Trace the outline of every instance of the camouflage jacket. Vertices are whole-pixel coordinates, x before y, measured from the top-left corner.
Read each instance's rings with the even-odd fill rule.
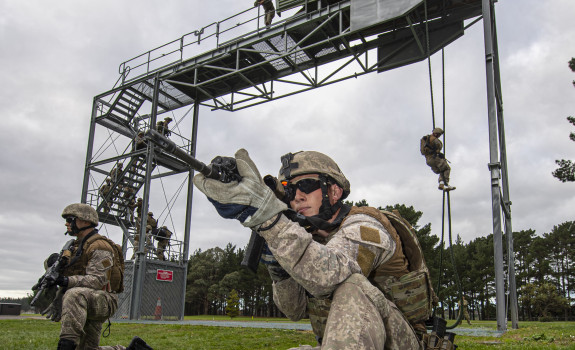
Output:
[[[370,269],[373,270],[391,259],[396,249],[396,243],[390,234],[378,220],[368,215],[362,214],[348,216],[341,226],[327,238],[327,243],[323,244],[315,241],[310,233],[298,224],[289,220],[283,216],[277,224],[269,230],[260,233],[266,240],[275,258],[291,277],[273,285],[274,301],[281,311],[292,320],[298,320],[305,316],[307,302],[306,291],[315,297],[321,298],[330,296],[335,290],[339,284],[355,273],[363,273],[358,261],[358,254],[369,252],[373,258]],[[365,240],[366,235],[372,236],[370,240]],[[372,239],[374,235],[380,239]]]
[[[427,156],[425,157],[435,157],[435,155],[441,152],[443,145],[440,139],[436,137],[433,134],[428,136],[428,147],[430,151],[430,153],[425,155]]]
[[[99,290],[104,290],[109,291],[110,283],[110,271],[113,264],[113,254],[112,247],[106,242],[100,239],[96,244],[92,244],[86,249],[86,242],[76,240],[73,246],[74,250],[72,253],[72,264],[66,267],[63,274],[69,277],[68,288],[79,287],[84,287]],[[80,242],[85,246],[78,259],[74,259]]]

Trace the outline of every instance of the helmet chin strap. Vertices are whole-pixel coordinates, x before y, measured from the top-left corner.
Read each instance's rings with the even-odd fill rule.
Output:
[[[293,221],[297,222],[309,232],[312,232],[318,229],[328,231],[332,230],[339,226],[344,217],[348,214],[351,208],[348,206],[343,204],[341,200],[338,200],[335,204],[331,205],[329,200],[328,191],[328,177],[320,173],[319,177],[320,183],[320,187],[322,191],[322,204],[319,209],[319,213],[317,215],[306,217],[291,210],[285,212],[286,216]],[[329,221],[339,209],[340,210],[336,218],[331,223]]]
[[[83,231],[90,228],[96,227],[97,225],[92,224],[86,227],[82,228],[81,229],[77,227],[76,220],[75,218],[71,223],[70,225],[72,232],[65,231],[65,235],[76,236]]]

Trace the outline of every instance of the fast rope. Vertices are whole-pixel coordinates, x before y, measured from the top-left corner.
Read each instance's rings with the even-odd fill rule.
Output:
[[[456,283],[458,288],[458,300],[461,301],[463,294],[459,275],[457,271],[453,249],[452,240],[450,198],[450,191],[442,191],[443,195],[442,206],[442,231],[440,245],[440,256],[438,282],[436,290],[438,296],[440,292],[443,260],[443,250],[445,237],[445,207],[447,202],[448,233],[449,235],[449,247],[452,265],[454,270]],[[427,0],[424,3],[425,30],[428,67],[430,88],[431,104],[433,130],[436,126],[435,120],[434,99],[431,60],[430,39],[428,22]],[[442,61],[441,65],[442,75],[442,118],[443,130],[445,131],[446,119],[445,84],[445,55],[443,47],[442,50]],[[463,317],[463,313],[460,309],[457,319],[454,324],[446,327],[446,329],[452,329],[461,323]],[[446,138],[444,132],[443,136],[444,148],[444,153],[446,153]],[[432,314],[436,315],[437,307]],[[460,303],[460,308],[464,306]]]

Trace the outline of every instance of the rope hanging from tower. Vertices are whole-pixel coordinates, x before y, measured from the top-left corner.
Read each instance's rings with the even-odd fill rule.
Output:
[[[445,233],[446,205],[447,203],[447,218],[449,241],[449,246],[451,261],[455,275],[455,280],[458,290],[458,300],[462,300],[463,295],[461,283],[456,266],[452,242],[452,229],[450,195],[450,191],[442,191],[443,195],[442,202],[442,231],[440,245],[440,255],[438,281],[436,292],[438,296],[440,293],[442,271],[443,269],[443,250],[445,238]],[[427,0],[424,0],[425,33],[426,41],[426,48],[428,67],[432,117],[432,129],[436,128],[432,72],[431,61],[431,54],[429,28],[428,23]],[[442,50],[442,60],[441,64],[442,76],[442,120],[443,130],[445,130],[446,120],[445,81],[445,55],[443,47]],[[460,310],[457,318],[454,324],[446,327],[446,329],[452,329],[461,323],[464,314]],[[445,133],[443,133],[444,147],[444,153],[446,153],[446,141]],[[437,307],[432,314],[436,315]],[[461,302],[460,307],[464,307]]]

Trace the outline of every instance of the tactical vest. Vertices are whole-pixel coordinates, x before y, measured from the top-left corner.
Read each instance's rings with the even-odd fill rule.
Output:
[[[427,135],[422,137],[420,141],[420,153],[425,156],[432,156],[439,152],[442,149],[443,145],[441,141],[436,137],[432,134],[431,135]],[[433,143],[437,143],[437,147],[435,144]]]
[[[368,259],[369,251],[360,245],[358,253],[358,263],[370,282],[383,292],[387,299],[395,303],[398,308],[412,325],[420,323],[428,319],[432,315],[433,306],[437,304],[437,298],[433,290],[428,269],[425,262],[421,248],[411,225],[397,214],[368,207],[353,207],[348,216],[359,214],[366,214],[378,220],[388,232],[396,244],[395,252],[389,260],[372,271],[368,270],[374,258]],[[323,337],[331,303],[331,298],[323,299],[308,297],[307,307],[311,325],[314,332],[319,338]],[[369,235],[362,235],[362,239],[370,241]]]
[[[74,247],[77,249],[72,253],[71,264],[66,266],[64,272],[64,276],[86,275],[86,270],[88,263],[89,257],[93,251],[100,250],[111,252],[113,256],[113,265],[107,272],[107,276],[110,283],[110,288],[112,292],[121,293],[124,289],[123,280],[124,282],[124,261],[121,247],[110,239],[97,233],[96,233],[88,237],[83,243],[82,251],[79,257],[74,256],[77,251],[81,247]]]

